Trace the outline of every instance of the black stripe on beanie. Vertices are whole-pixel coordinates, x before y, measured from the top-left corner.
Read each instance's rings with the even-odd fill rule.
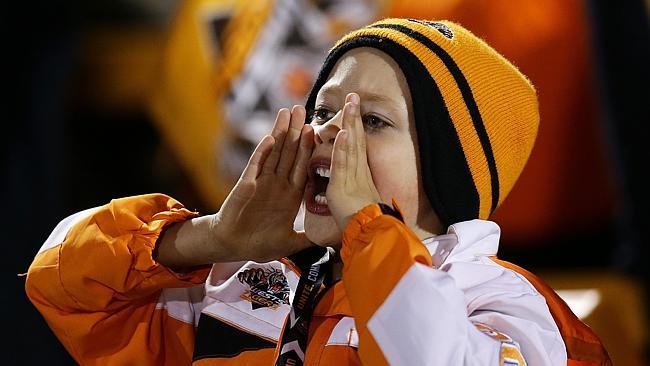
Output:
[[[487,161],[491,180],[491,192],[492,199],[490,213],[494,212],[499,202],[499,182],[496,164],[490,141],[483,121],[479,110],[468,82],[461,70],[450,55],[442,48],[430,39],[422,34],[410,28],[397,24],[378,24],[371,27],[374,28],[385,28],[398,31],[422,44],[437,55],[449,70],[457,84],[462,94],[465,103],[470,113],[473,124],[478,136]]]
[[[443,225],[448,226],[456,222],[479,218],[479,196],[474,183],[459,139],[439,88],[420,60],[403,46],[391,40],[376,36],[359,36],[346,41],[332,50],[326,59],[307,100],[306,108],[310,116],[313,112],[317,94],[327,80],[338,59],[346,52],[354,48],[371,47],[383,51],[396,61],[406,78],[413,102],[413,110],[419,148],[421,177],[427,196]]]

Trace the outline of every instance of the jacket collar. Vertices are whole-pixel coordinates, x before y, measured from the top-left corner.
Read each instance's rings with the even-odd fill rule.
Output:
[[[493,256],[497,253],[500,234],[500,228],[495,222],[476,219],[455,224],[450,226],[446,234],[439,235],[423,240],[423,244],[427,247],[432,257],[434,268],[439,268],[448,263],[463,261],[471,261],[478,257]],[[313,315],[318,316],[332,316],[336,315],[353,316],[350,308],[342,281],[339,281],[326,291],[314,310]]]
[[[450,226],[446,234],[439,235],[423,240],[423,243],[427,248],[431,254],[434,268],[439,268],[447,263],[462,261],[471,261],[477,257],[486,256],[493,256],[497,253],[500,234],[500,229],[498,225],[491,221],[481,220],[475,219],[454,224]]]

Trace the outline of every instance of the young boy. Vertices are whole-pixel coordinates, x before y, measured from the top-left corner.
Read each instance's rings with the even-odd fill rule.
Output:
[[[535,92],[528,80],[495,51],[457,24],[406,19],[387,19],[348,34],[331,49],[304,108],[281,109],[271,133],[259,143],[240,179],[216,215],[198,216],[167,196],[158,194],[118,199],[104,206],[83,211],[63,220],[46,241],[29,270],[26,292],[74,358],[81,364],[178,365],[360,365],[515,365],[609,365],[607,354],[596,336],[570,312],[564,303],[538,278],[496,258],[500,230],[496,224],[486,220],[507,195],[519,175],[532,149],[539,119]],[[296,232],[292,227],[301,202],[305,202],[304,232]]]

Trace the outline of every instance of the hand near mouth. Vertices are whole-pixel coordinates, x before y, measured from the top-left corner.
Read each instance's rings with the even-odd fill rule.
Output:
[[[239,180],[212,221],[211,229],[216,249],[222,250],[218,257],[223,260],[252,260],[263,262],[284,257],[312,245],[303,232],[294,231],[293,224],[301,203],[307,177],[307,167],[313,148],[314,133],[312,127],[305,123],[306,112],[302,106],[294,106],[292,110],[283,109],[279,111],[271,134],[264,137],[257,146]]]
[[[338,133],[335,140],[332,154],[331,175],[326,194],[329,209],[340,230],[344,231],[351,217],[358,211],[368,205],[382,201],[374,183],[367,160],[366,149],[366,138],[360,111],[360,99],[356,93],[349,93],[346,98],[343,114],[342,128]]]

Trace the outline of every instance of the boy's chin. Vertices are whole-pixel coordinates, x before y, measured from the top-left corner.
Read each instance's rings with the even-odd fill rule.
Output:
[[[313,243],[319,246],[325,247],[329,246],[338,249],[341,247],[342,234],[331,216],[322,216],[306,213],[305,217],[304,228],[307,238]]]

